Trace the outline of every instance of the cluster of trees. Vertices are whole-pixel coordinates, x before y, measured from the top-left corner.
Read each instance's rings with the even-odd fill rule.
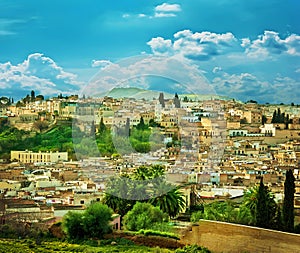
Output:
[[[4,159],[10,159],[10,150],[23,150],[28,149],[36,152],[40,150],[43,151],[68,151],[70,158],[74,159],[74,152],[72,138],[72,126],[68,125],[57,126],[47,132],[37,133],[34,135],[29,131],[20,130],[16,128],[10,126],[4,121],[1,123],[0,121],[0,157]]]
[[[101,155],[110,156],[118,152],[121,155],[128,154],[134,152],[146,153],[151,150],[160,148],[162,145],[162,136],[154,131],[156,130],[152,128],[151,129],[150,124],[145,124],[143,117],[141,117],[139,124],[131,128],[129,119],[128,117],[125,126],[121,127],[115,126],[112,128],[107,127],[104,123],[102,117],[97,132],[95,127],[91,127],[91,135],[95,135],[96,140],[98,149]],[[155,122],[151,121],[151,126],[156,126]]]
[[[10,97],[7,97],[3,96],[1,97],[0,98],[0,107],[3,106],[8,106],[14,103],[14,99]]]
[[[104,197],[103,202],[113,209],[117,213],[123,216],[132,209],[134,205],[138,202],[148,203],[159,208],[163,213],[167,213],[171,217],[175,217],[182,211],[185,206],[185,198],[180,189],[167,182],[165,176],[164,167],[160,165],[152,165],[150,166],[140,166],[132,174],[125,173],[118,177],[111,178],[107,181],[106,188],[107,189]]]
[[[174,217],[182,211],[185,205],[185,200],[184,196],[179,189],[165,181],[164,171],[164,167],[159,165],[153,165],[151,166],[141,166],[135,170],[132,174],[124,174],[120,177],[116,178],[112,178],[108,181],[104,198],[102,199],[102,203],[98,202],[93,203],[83,212],[69,212],[64,216],[63,223],[64,230],[70,239],[97,238],[102,238],[104,234],[110,232],[111,226],[110,227],[111,216],[113,212],[120,214],[122,218],[122,222],[126,230],[135,231],[139,231],[143,229],[148,229],[162,231],[169,231],[170,227],[167,223],[170,217]]]
[[[272,118],[271,123],[283,123],[287,124],[290,123],[289,115],[287,114],[286,116],[284,112],[282,114],[280,108],[278,108],[278,109],[274,111]]]
[[[204,210],[192,213],[191,221],[195,222],[202,218],[202,219],[206,219],[230,222],[248,225],[252,225],[260,227],[290,232],[294,232],[294,205],[295,179],[292,170],[288,170],[286,174],[286,178],[284,186],[284,200],[282,206],[275,202],[274,196],[268,187],[264,185],[262,178],[261,179],[260,184],[246,191],[244,195],[243,202],[240,204],[228,201],[224,202],[217,202],[204,206]]]

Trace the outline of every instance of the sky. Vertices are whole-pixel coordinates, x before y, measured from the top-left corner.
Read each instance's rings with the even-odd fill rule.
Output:
[[[173,85],[181,83],[197,91],[208,85],[215,94],[228,96],[245,102],[252,99],[262,103],[300,103],[300,17],[300,0],[270,0],[266,1],[250,0],[176,0],[172,1],[120,0],[111,1],[103,0],[43,0],[0,0],[0,96],[7,96],[19,99],[34,90],[39,94],[47,96],[62,94],[93,93],[91,82],[95,77],[114,81],[111,87],[125,78],[129,79],[133,76],[150,74],[174,79]],[[97,90],[105,89],[107,83],[101,81],[97,83]],[[161,79],[161,84],[155,84],[163,87],[165,82]],[[125,74],[116,77],[117,73]],[[104,76],[104,72],[112,76]]]

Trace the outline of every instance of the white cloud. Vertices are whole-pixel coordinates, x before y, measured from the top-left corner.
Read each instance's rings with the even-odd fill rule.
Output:
[[[164,3],[160,5],[155,6],[152,13],[138,13],[140,14],[134,13],[124,13],[122,16],[122,18],[126,19],[133,18],[133,19],[140,18],[147,18],[151,19],[156,18],[169,18],[176,17],[179,12],[181,12],[181,6],[178,4],[172,4]]]
[[[156,6],[154,10],[154,18],[163,18],[172,17],[176,17],[178,12],[181,12],[181,6],[178,4],[173,4],[163,3],[163,4]]]
[[[93,66],[91,67],[97,67],[104,68],[112,64],[112,62],[108,60],[93,60],[91,65]]]
[[[200,33],[198,32],[194,33],[189,30],[183,30],[174,34],[174,41],[168,40],[161,37],[153,38],[147,43],[151,48],[153,53],[156,54],[167,53],[171,55],[174,54],[178,54],[182,55],[187,58],[195,60],[207,60],[215,56],[229,52],[238,47],[241,48],[237,40],[232,33],[217,34],[205,31]]]
[[[148,42],[147,43],[151,48],[154,54],[158,54],[159,55],[164,54],[168,54],[172,48],[172,41],[170,40],[166,40],[161,37],[156,37],[158,38],[153,38]]]
[[[164,3],[155,7],[155,11],[160,12],[180,12],[181,10],[181,6],[178,4],[172,4]]]
[[[2,89],[13,90],[29,90],[33,89],[45,95],[56,94],[61,92],[66,93],[71,92],[73,93],[77,91],[82,83],[77,80],[77,76],[72,73],[64,71],[62,67],[58,66],[51,58],[47,57],[39,53],[35,53],[28,56],[28,58],[21,63],[13,66],[10,62],[4,63],[0,63],[0,86]]]
[[[156,12],[154,16],[156,18],[172,17],[176,17],[176,14],[172,13],[157,12]]]
[[[242,47],[246,48],[246,53],[249,57],[258,58],[262,60],[268,57],[275,57],[281,54],[285,54],[295,56],[300,56],[300,36],[295,34],[290,35],[283,39],[279,37],[279,33],[272,31],[265,31],[263,35],[258,35],[258,39],[251,41],[247,38],[242,40]]]

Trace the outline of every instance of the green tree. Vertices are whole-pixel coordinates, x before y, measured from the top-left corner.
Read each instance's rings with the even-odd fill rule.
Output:
[[[283,220],[284,230],[289,232],[293,232],[294,228],[294,216],[295,218],[294,209],[294,203],[295,183],[295,179],[293,173],[293,172],[290,168],[286,173],[286,178],[284,184],[284,192],[283,211]]]
[[[275,220],[274,225],[274,229],[279,230],[281,230],[281,232],[284,228],[283,223],[283,219],[280,205],[277,205]]]
[[[136,129],[140,130],[144,130],[148,129],[148,124],[147,126],[144,122],[144,120],[142,116],[140,118],[140,122],[136,125]]]
[[[162,212],[158,207],[155,207],[148,203],[144,203],[138,202],[133,206],[133,209],[126,214],[124,218],[123,223],[126,229],[133,231],[138,231],[142,229],[150,229],[157,223],[162,223],[167,220],[167,215]]]
[[[96,202],[92,204],[85,210],[83,220],[83,224],[84,230],[86,234],[88,237],[97,238],[103,238],[104,235],[108,233],[112,230],[110,223],[112,219],[113,210],[106,205]]]
[[[248,123],[246,118],[242,118],[240,121],[241,124],[247,124]]]
[[[64,230],[67,235],[68,238],[73,239],[80,239],[84,238],[85,234],[83,222],[83,214],[81,213],[76,212],[72,211],[70,211],[63,217],[63,221],[62,225]]]
[[[102,134],[106,131],[106,126],[103,121],[103,117],[102,116],[100,121],[99,128],[99,133]]]
[[[154,186],[154,196],[156,197],[151,198],[149,201],[152,205],[157,206],[165,213],[166,213],[171,217],[175,217],[184,209],[186,202],[185,204],[185,199],[184,194],[179,190],[181,189],[176,188],[172,185],[169,184],[164,181],[163,181],[156,184]]]
[[[276,204],[273,196],[268,189],[264,184],[263,182],[263,178],[261,176],[261,178],[257,193],[257,201],[256,210],[255,214],[256,226],[264,228],[272,228],[276,211]]]
[[[264,125],[267,121],[267,117],[264,115],[262,115],[262,125]]]
[[[269,228],[273,227],[276,214],[277,205],[274,199],[274,195],[272,193],[263,183],[262,178],[259,186],[255,186],[247,190],[244,194],[242,206],[243,205],[248,208],[252,217],[251,224],[255,224],[257,226],[263,226]]]
[[[111,232],[111,227],[110,223],[112,220],[112,210],[106,205],[97,202],[90,205],[85,211],[80,213],[78,212],[74,212],[70,211],[63,217],[63,221],[62,226],[68,237],[68,238],[73,239],[99,238],[103,238],[103,235]]]

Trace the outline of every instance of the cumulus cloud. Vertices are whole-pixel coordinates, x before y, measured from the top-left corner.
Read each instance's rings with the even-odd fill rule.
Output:
[[[180,12],[181,10],[181,6],[178,4],[172,4],[164,3],[155,7],[155,11],[160,12]]]
[[[154,7],[150,13],[124,13],[122,16],[122,18],[126,19],[133,18],[131,19],[142,18],[146,18],[150,19],[157,18],[161,18],[176,17],[178,13],[182,11],[181,8],[182,7],[178,4],[172,4],[164,3]]]
[[[285,54],[296,56],[300,56],[300,36],[295,34],[289,35],[284,39],[280,38],[279,33],[272,31],[265,31],[263,35],[259,35],[256,40],[251,41],[247,38],[242,40],[242,46],[246,49],[246,53],[249,57],[258,58],[263,59],[261,58],[276,56],[276,55]]]
[[[77,90],[79,90],[79,86],[83,84],[77,80],[77,76],[72,73],[64,71],[62,67],[58,66],[51,58],[47,57],[39,53],[35,53],[28,56],[26,60],[19,64],[14,65],[9,62],[4,63],[0,63],[0,88],[8,90],[24,90],[28,91],[33,89],[45,95],[51,95],[61,93],[73,93]]]
[[[147,46],[148,44],[151,48],[154,54],[160,55],[169,54],[172,49],[172,41],[170,40],[166,40],[161,37],[155,37],[157,38],[152,38],[151,41],[147,42]]]
[[[178,4],[173,4],[163,3],[163,4],[156,6],[154,10],[155,11],[154,16],[156,18],[172,17],[176,17],[178,12],[182,11],[181,10],[181,6]]]
[[[193,33],[192,31],[188,30],[184,30],[178,32],[174,34],[174,41],[167,39],[161,37],[153,38],[147,43],[151,48],[154,54],[165,53],[167,52],[171,54],[180,54],[187,58],[195,60],[208,60],[213,57],[221,54],[225,54],[230,51],[234,48],[239,47],[238,41],[232,33],[219,34],[205,31],[200,33],[198,32]]]
[[[212,79],[212,84],[217,93],[221,95],[226,95],[230,97],[240,99],[245,102],[251,99],[253,99],[263,103],[269,102],[274,103],[289,103],[292,101],[299,101],[300,92],[298,88],[300,86],[300,82],[290,77],[283,76],[279,75],[269,80],[263,80],[263,78],[250,73],[239,73],[231,74],[224,72],[216,72],[216,77]]]
[[[294,34],[284,37],[273,31],[266,31],[255,39],[245,38],[237,38],[231,32],[223,33],[215,33],[207,31],[198,32],[194,32],[190,30],[182,30],[175,33],[172,38],[154,37],[147,43],[150,47],[154,55],[159,55],[175,57],[180,57],[183,59],[188,59],[206,72],[218,94],[225,95],[246,101],[257,97],[257,101],[268,102],[288,102],[292,97],[294,102],[299,101],[300,86],[298,73],[300,73],[297,59],[299,59],[300,53],[300,35]],[[283,78],[273,78],[279,75]]]

